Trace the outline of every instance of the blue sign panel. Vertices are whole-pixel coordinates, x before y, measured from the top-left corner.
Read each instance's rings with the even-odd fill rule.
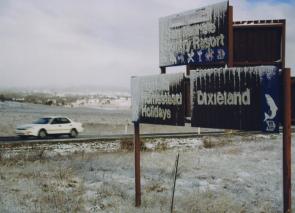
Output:
[[[160,60],[160,67],[193,64],[197,64],[202,65],[218,63],[227,61],[228,47],[228,40],[227,38],[228,26],[227,22],[228,18],[228,1],[189,11],[161,18],[159,21]]]
[[[281,121],[281,107],[282,99],[281,73],[277,67],[273,66],[261,66],[257,67],[222,68],[192,71],[190,76],[191,88],[192,112],[191,125],[195,127],[201,127],[258,131],[269,132],[278,132]]]
[[[264,73],[260,76],[261,78],[261,93],[260,91],[262,101],[261,110],[263,113],[261,119],[262,130],[265,132],[278,132],[279,130],[279,123],[282,123],[282,98],[282,81],[281,74],[276,67],[273,70],[269,69],[268,72],[262,72]]]

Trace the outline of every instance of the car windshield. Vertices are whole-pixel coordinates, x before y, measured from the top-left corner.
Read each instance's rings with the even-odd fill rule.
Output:
[[[39,118],[39,119],[33,122],[33,124],[48,124],[51,118]]]

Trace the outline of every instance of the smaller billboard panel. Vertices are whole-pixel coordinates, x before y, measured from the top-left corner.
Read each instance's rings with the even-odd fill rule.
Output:
[[[160,18],[159,23],[159,40],[160,44],[159,57],[160,67],[193,64],[201,65],[221,63],[226,63],[227,59],[228,51],[228,2],[227,1],[197,9],[191,10],[181,13]]]
[[[282,57],[283,53],[283,30],[283,23],[278,24],[270,23],[258,23],[256,24],[253,22],[250,24],[235,24],[233,28],[233,44],[234,50],[233,54],[234,60],[234,64],[242,65],[243,64],[253,64],[257,63],[264,64],[278,64],[284,62]],[[270,19],[266,21],[271,21]]]
[[[219,128],[270,132],[278,132],[281,119],[281,101],[282,95],[281,78],[281,74],[278,68],[274,66],[261,66],[257,67],[221,68],[191,71],[190,79],[191,83],[192,116],[191,125],[195,127]]]
[[[184,82],[184,73],[178,74],[152,75],[148,76],[132,77],[131,82],[132,110],[132,121],[134,122],[156,124],[184,126]]]

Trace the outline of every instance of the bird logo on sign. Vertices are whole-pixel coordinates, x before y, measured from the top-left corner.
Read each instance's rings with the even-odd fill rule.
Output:
[[[264,113],[265,117],[264,121],[273,119],[273,117],[274,119],[277,113],[278,109],[278,108],[273,99],[269,94],[265,94],[266,101],[268,106],[269,106],[270,110],[269,109],[270,113],[268,114],[269,113]]]

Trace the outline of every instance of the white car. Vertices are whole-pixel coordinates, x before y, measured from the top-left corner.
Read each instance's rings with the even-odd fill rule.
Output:
[[[79,136],[77,135],[83,131],[83,129],[82,124],[78,122],[75,122],[70,119],[66,117],[58,116],[47,116],[49,117],[44,117],[40,118],[36,121],[31,124],[27,124],[21,125],[16,127],[16,135],[23,138],[29,136],[35,136],[40,138],[44,138],[48,135],[68,135],[73,138]]]

